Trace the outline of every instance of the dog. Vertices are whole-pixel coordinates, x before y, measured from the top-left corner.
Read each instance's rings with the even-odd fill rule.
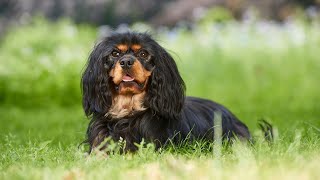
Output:
[[[98,147],[101,150],[107,147],[108,144],[101,145],[104,139],[108,137],[115,141],[124,140],[125,144],[124,151],[129,152],[133,152],[137,150],[135,143],[139,143],[143,140],[154,143],[156,148],[163,147],[169,140],[175,144],[179,143],[187,137],[192,140],[203,139],[213,142],[214,136],[214,126],[215,112],[221,112],[222,132],[223,139],[232,139],[236,137],[240,139],[251,140],[251,135],[247,126],[225,107],[222,105],[210,100],[194,97],[186,97],[185,92],[186,89],[185,84],[179,73],[176,63],[170,54],[162,47],[147,33],[127,32],[125,33],[114,33],[95,45],[90,55],[81,79],[82,93],[82,101],[84,112],[91,120],[87,129],[87,142],[90,147],[90,152]]]

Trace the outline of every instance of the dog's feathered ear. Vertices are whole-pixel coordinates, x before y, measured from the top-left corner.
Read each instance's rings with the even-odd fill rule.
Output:
[[[154,55],[154,63],[155,67],[152,73],[151,79],[147,93],[147,102],[149,107],[157,114],[165,118],[174,119],[178,119],[180,115],[181,110],[183,106],[185,97],[185,85],[180,75],[176,64],[174,60],[169,53],[164,50],[160,45],[157,45],[157,50]]]
[[[108,80],[109,79],[108,72],[110,65],[108,65],[106,59],[108,48],[105,42],[101,42],[95,46],[88,59],[87,65],[85,70],[82,76],[81,84],[82,88],[82,104],[85,112],[87,116],[97,113],[105,113],[109,109],[111,102],[111,93],[109,89],[109,85]]]

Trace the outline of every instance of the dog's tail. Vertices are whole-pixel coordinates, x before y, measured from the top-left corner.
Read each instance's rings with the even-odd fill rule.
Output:
[[[274,131],[272,125],[270,123],[263,119],[260,119],[258,123],[259,128],[261,129],[264,135],[265,140],[270,143],[272,143],[274,140]]]

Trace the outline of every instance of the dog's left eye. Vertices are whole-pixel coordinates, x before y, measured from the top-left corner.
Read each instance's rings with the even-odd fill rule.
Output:
[[[119,57],[120,55],[120,53],[119,52],[114,50],[115,51],[112,51],[111,55],[114,57]]]
[[[139,52],[138,56],[143,58],[147,58],[149,55],[149,53],[147,51],[143,50]]]

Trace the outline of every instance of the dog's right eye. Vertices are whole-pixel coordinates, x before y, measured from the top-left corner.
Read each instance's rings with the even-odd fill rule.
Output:
[[[120,55],[120,53],[119,52],[114,50],[114,52],[113,50],[111,54],[112,56],[113,57],[119,57]]]

